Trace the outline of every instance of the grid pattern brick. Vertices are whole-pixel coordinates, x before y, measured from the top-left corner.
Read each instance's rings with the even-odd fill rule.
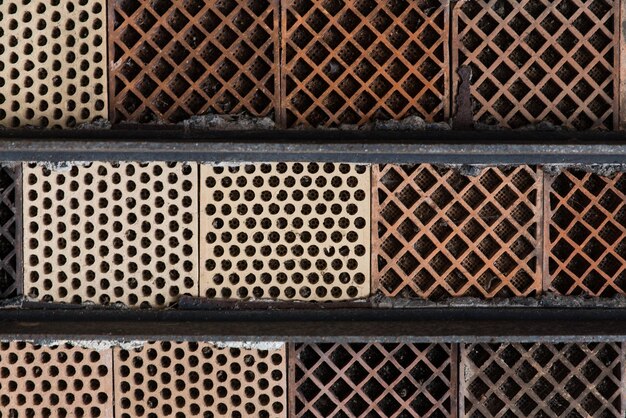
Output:
[[[106,4],[104,0],[79,0],[57,1],[12,0],[0,2],[0,63],[0,125],[6,127],[34,126],[39,127],[71,127],[107,116],[107,85]]]
[[[220,348],[208,343],[184,342],[165,342],[146,343],[142,348],[127,350],[115,348],[115,365],[116,369],[115,392],[116,414],[121,418],[145,416],[154,417],[165,416],[188,417],[287,417],[286,393],[287,369],[285,346],[268,350],[229,348]]]
[[[16,207],[16,185],[17,177],[19,172],[17,168],[0,165],[0,299],[12,297],[16,296],[18,292],[18,281],[17,256],[16,235],[17,226]]]
[[[471,93],[473,100],[475,121],[487,124],[515,128],[543,121],[581,130],[592,128],[613,129],[617,122],[618,54],[619,2],[610,0],[567,0],[547,1],[525,0],[465,0],[457,2],[453,8],[453,69],[468,65],[472,71]],[[460,81],[453,70],[456,84]]]
[[[373,272],[374,288],[391,297],[417,297],[435,300],[450,296],[503,297],[534,295],[541,290],[540,240],[537,235],[541,229],[540,207],[542,172],[535,167],[521,166],[510,168],[488,167],[475,176],[467,176],[453,169],[423,164],[410,166],[388,165],[374,166],[373,171]]]
[[[578,170],[564,170],[556,176],[549,178],[546,201],[546,249],[548,260],[547,290],[565,295],[613,296],[626,293],[626,174],[620,173],[607,177]]]
[[[456,408],[452,401],[455,390],[453,347],[445,344],[403,344],[393,343],[385,344],[371,343],[329,344],[295,344],[290,355],[293,391],[291,402],[293,416],[311,418],[355,416],[364,417],[431,417],[440,418],[452,416]]]
[[[620,394],[622,385],[621,378],[623,371],[619,344],[534,344],[478,344],[465,346],[461,349],[460,384],[461,414],[465,417],[477,418],[506,417],[623,417]]]
[[[25,252],[28,256],[25,262],[25,294],[46,301],[77,303],[89,302],[104,304],[120,302],[132,307],[165,307],[174,303],[184,294],[198,296],[197,238],[197,166],[179,163],[112,163],[98,162],[52,169],[38,164],[25,164],[23,178],[24,182]]]
[[[277,2],[273,0],[254,1],[216,0],[205,1],[199,0],[180,1],[160,0],[147,1],[131,0],[110,0],[110,46],[111,50],[112,120],[136,122],[179,122],[194,115],[209,113],[226,114],[246,113],[255,116],[268,116],[277,104],[278,17]]]
[[[0,343],[0,417],[12,418],[31,417],[113,417],[113,375],[111,350],[98,351],[64,344],[52,347],[47,347],[14,341]]]
[[[428,0],[381,2],[373,0],[288,0],[282,3],[283,95],[282,99],[283,124],[287,127],[303,125],[332,127],[344,124],[362,124],[379,119],[399,119],[415,114],[429,121],[443,121],[448,115],[448,2]]]
[[[201,230],[200,256],[204,267],[201,271],[201,295],[211,298],[302,300],[330,301],[369,296],[370,234],[370,172],[368,167],[354,164],[272,163],[268,164],[247,164],[227,167],[201,166]]]

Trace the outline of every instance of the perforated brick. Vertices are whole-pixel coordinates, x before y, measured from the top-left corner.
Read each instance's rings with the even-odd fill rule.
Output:
[[[283,96],[281,105],[283,109],[283,123],[288,127],[300,125],[331,127],[343,124],[362,124],[379,119],[399,119],[415,114],[429,121],[443,121],[448,115],[449,80],[448,69],[448,3],[437,0],[378,2],[371,0],[287,0],[282,3],[282,42]]]
[[[503,417],[623,417],[623,412],[620,403],[622,367],[619,344],[593,344],[480,344],[464,346],[461,351],[460,384],[461,413],[466,417],[478,418]]]
[[[142,348],[129,350],[115,349],[116,378],[115,397],[117,417],[126,418],[144,416],[154,418],[164,416],[188,417],[192,416],[207,417],[287,417],[286,377],[287,372],[285,346],[268,350],[230,348],[220,348],[208,343],[182,342],[158,342],[145,344]]]
[[[622,172],[608,177],[578,170],[565,170],[555,176],[549,177],[546,201],[546,247],[548,262],[547,290],[565,295],[573,295],[612,296],[626,293],[626,272],[624,268],[626,261],[626,182],[626,177]]]
[[[452,346],[445,344],[296,344],[289,359],[294,364],[291,376],[294,392],[292,402],[295,417],[342,417],[347,416],[372,417],[451,417],[457,409],[452,400],[455,392],[455,377],[452,377],[455,361]]]
[[[582,130],[592,128],[612,129],[617,123],[618,78],[617,61],[618,52],[619,2],[608,0],[559,0],[555,1],[519,0],[464,0],[453,5],[453,75],[455,82],[453,89],[456,95],[459,81],[456,69],[468,65],[472,71],[471,91],[475,121],[514,128],[543,121]]]
[[[16,207],[16,185],[18,169],[14,167],[4,166],[0,165],[0,299],[12,297],[16,296],[18,292],[17,256],[16,235],[17,226]]]
[[[521,166],[509,168],[487,167],[474,176],[464,175],[453,169],[424,164],[411,166],[383,165],[373,167],[373,272],[374,288],[391,297],[417,297],[435,300],[451,296],[470,296],[488,298],[533,295],[541,290],[541,267],[539,242],[542,172],[533,167]]]
[[[67,1],[47,1],[22,0],[0,2],[0,45],[0,84],[2,88],[0,95],[0,126],[15,127],[28,125],[47,127],[72,127],[79,123],[89,122],[96,118],[107,118],[106,41],[106,9],[104,1],[71,0]]]
[[[182,294],[198,295],[197,238],[197,165],[166,163],[96,163],[51,169],[40,165],[31,164],[24,167],[24,184],[25,248],[25,293],[31,296],[46,301],[79,303],[88,301],[103,304],[119,302],[135,307],[162,307],[175,303]]]
[[[272,113],[277,102],[278,87],[278,9],[276,1],[196,0],[181,1],[157,0],[152,1],[122,0],[110,0],[110,11],[111,84],[115,89],[112,95],[113,111],[112,119],[116,121],[147,122],[179,122],[193,115],[209,113],[226,114],[247,113],[256,116],[266,116]]]
[[[112,350],[98,351],[76,347],[67,344],[51,347],[44,347],[23,342],[1,342],[0,347],[0,416],[9,418],[16,417],[113,417],[113,383]]]
[[[221,167],[201,166],[201,258],[203,265],[200,294],[210,298],[261,298],[313,300],[338,300],[369,296],[369,263],[370,173],[368,167],[351,164],[274,163]]]

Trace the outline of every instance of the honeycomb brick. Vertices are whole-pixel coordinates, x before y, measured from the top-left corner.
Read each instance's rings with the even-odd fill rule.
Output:
[[[197,238],[197,165],[169,163],[113,163],[96,162],[51,169],[37,164],[24,165],[24,181],[25,253],[29,255],[25,261],[25,294],[46,301],[79,303],[90,302],[105,304],[120,302],[133,307],[164,307],[176,302],[181,294],[198,295]]]
[[[37,1],[31,0],[0,1],[0,26],[4,29],[0,33],[0,63],[0,83],[3,87],[0,93],[0,125],[7,127],[31,126],[46,127],[69,127],[107,117],[106,14],[106,3],[100,0]]]
[[[437,300],[447,297],[471,296],[484,298],[534,295],[541,290],[541,253],[538,235],[540,229],[542,171],[525,165],[509,168],[486,167],[475,176],[464,175],[453,169],[423,164],[410,166],[384,165],[373,167],[373,273],[374,289],[392,297],[416,297]]]
[[[113,374],[111,350],[97,351],[64,344],[52,347],[44,347],[24,342],[0,342],[0,416],[9,418],[18,417],[113,417]]]
[[[449,32],[448,1],[426,0],[388,2],[369,0],[287,0],[282,3],[282,42],[283,96],[281,100],[283,124],[287,127],[302,125],[331,127],[343,124],[362,124],[380,119],[400,119],[414,114],[429,121],[444,121],[448,115],[449,84],[448,64]]]
[[[618,77],[617,58],[618,54],[619,2],[610,0],[468,0],[456,2],[452,11],[452,54],[453,70],[468,65],[472,69],[471,92],[475,122],[515,128],[544,121],[581,130],[592,128],[611,129],[617,126]],[[453,92],[457,91],[459,80],[455,70]]]
[[[296,344],[290,355],[291,366],[290,383],[294,389],[290,399],[293,417],[427,417],[440,418],[456,416],[456,405],[453,400],[456,396],[455,351],[449,344],[400,344],[396,343],[378,344],[335,344]]]
[[[368,167],[351,164],[283,163],[251,164],[226,167],[201,166],[201,211],[200,228],[202,240],[200,247],[202,268],[200,294],[210,298],[270,298],[284,300],[340,300],[368,296],[370,291],[369,274],[370,172]]]
[[[547,178],[546,215],[546,249],[548,260],[546,290],[565,295],[586,295],[607,297],[626,293],[626,213],[626,175],[619,173],[607,177],[578,170],[563,170],[558,175]]]
[[[478,344],[461,347],[460,390],[461,416],[474,418],[507,417],[624,417],[621,402],[621,378],[623,371],[619,344],[600,343],[580,344]]]
[[[114,88],[111,120],[118,122],[179,122],[193,115],[210,113],[225,114],[238,114],[245,113],[255,116],[271,116],[277,103],[278,86],[278,12],[277,1],[195,0],[176,1],[162,0],[145,1],[129,0],[110,0],[110,38],[111,62],[110,83]]]
[[[16,207],[16,184],[19,173],[17,168],[0,165],[0,299],[12,297],[16,296],[18,292],[17,254],[16,235],[17,226]]]
[[[208,343],[182,342],[157,342],[147,344],[140,348],[128,350],[115,348],[116,381],[115,391],[116,415],[121,418],[144,416],[155,417],[171,415],[189,417],[287,417],[286,383],[287,379],[286,355],[284,345],[271,350],[220,348]]]

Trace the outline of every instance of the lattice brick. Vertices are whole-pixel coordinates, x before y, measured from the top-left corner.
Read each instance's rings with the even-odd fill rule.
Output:
[[[626,261],[626,175],[618,173],[610,177],[605,177],[577,170],[565,170],[556,176],[548,179],[549,188],[546,192],[546,251],[549,258],[548,267],[547,290],[566,295],[576,295],[609,296],[626,293],[626,272],[624,268]]]
[[[460,398],[463,405],[461,409],[462,416],[475,418],[503,417],[624,417],[620,403],[622,367],[619,344],[536,344],[480,344],[464,346],[461,350],[460,381]]]
[[[477,176],[465,176],[454,170],[424,164],[408,166],[389,165],[373,167],[373,268],[374,287],[389,296],[418,297],[436,300],[448,296],[503,297],[531,295],[541,290],[541,275],[538,233],[540,221],[541,172],[530,166],[520,166],[509,168],[486,167]]]
[[[271,350],[228,348],[219,348],[207,343],[181,342],[148,343],[141,348],[128,350],[115,349],[116,378],[115,393],[116,410],[119,417],[126,418],[142,416],[157,417],[163,416],[236,417],[287,417],[286,377],[287,371],[284,345]]]
[[[111,0],[111,29],[110,40],[112,55],[110,79],[114,90],[112,94],[113,112],[112,119],[116,121],[151,122],[161,121],[178,122],[193,115],[209,113],[228,114],[248,113],[257,116],[268,116],[277,104],[278,14],[276,0],[255,1],[217,0],[155,0],[151,1],[125,0]]]
[[[295,399],[290,399],[296,417],[341,417],[346,416],[377,417],[450,417],[455,409],[452,400],[455,390],[453,374],[452,346],[445,344],[401,344],[395,343],[381,344],[375,343],[365,344],[297,344],[289,357],[293,365],[292,379]]]
[[[9,418],[18,417],[113,417],[113,378],[111,350],[98,351],[76,347],[67,344],[51,347],[44,347],[23,342],[1,342],[0,347],[0,416]]]
[[[31,0],[0,1],[0,63],[0,87],[0,125],[10,127],[29,125],[47,127],[72,127],[79,123],[89,122],[96,118],[107,118],[106,41],[106,9],[104,1],[73,0],[65,1],[56,0],[43,2]]]
[[[521,0],[465,0],[457,3],[453,9],[453,69],[468,65],[473,71],[471,92],[474,102],[474,118],[479,122],[515,128],[542,121],[579,129],[599,128],[610,129],[616,126],[617,110],[617,77],[619,73],[616,66],[618,49],[618,2],[610,0],[559,0],[555,1]]]
[[[17,278],[18,280],[17,267],[16,224],[17,220],[16,215],[16,184],[18,172],[16,168],[0,165],[0,299],[16,296],[18,292]]]
[[[131,306],[166,306],[175,302],[181,294],[198,295],[197,237],[197,165],[157,163],[109,163],[98,162],[80,166],[74,165],[61,169],[50,169],[40,165],[31,164],[24,167],[25,252],[29,255],[25,261],[25,294],[47,301],[80,303],[89,301],[102,304],[121,302]]]
[[[368,167],[351,164],[273,163],[222,167],[201,166],[202,187],[201,192],[201,258],[204,268],[201,273],[201,294],[211,298],[261,298],[319,300],[337,300],[369,296],[369,262],[370,173]]]
[[[343,124],[362,124],[377,119],[399,119],[411,115],[417,115],[429,121],[443,121],[448,115],[448,3],[437,0],[396,1],[390,2],[367,0],[286,0],[282,5],[283,95],[282,100],[284,124],[289,127],[297,125],[332,126]]]

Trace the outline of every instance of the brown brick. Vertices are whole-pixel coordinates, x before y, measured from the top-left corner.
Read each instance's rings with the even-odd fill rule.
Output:
[[[411,2],[377,2],[373,0],[324,1],[318,0],[287,0],[282,3],[282,45],[283,95],[282,99],[283,124],[288,127],[300,125],[329,127],[344,124],[363,124],[378,119],[399,119],[416,114],[428,121],[444,121],[448,114],[449,83],[448,66],[448,3],[435,0],[418,0]]]
[[[64,344],[52,347],[44,347],[24,342],[1,342],[0,347],[0,416],[13,417],[113,417],[113,391],[112,350],[97,351]]]
[[[619,2],[610,0],[552,1],[472,0],[455,2],[452,11],[452,38],[453,91],[458,92],[459,77],[456,70],[463,66],[469,66],[472,71],[471,91],[475,121],[486,124],[515,128],[544,121],[581,130],[592,128],[611,129],[617,125],[618,75],[615,58],[618,54]]]
[[[557,175],[547,178],[545,229],[548,262],[545,289],[564,295],[612,296],[626,293],[626,235],[626,175],[619,173],[607,177],[578,170],[565,170]]]
[[[423,164],[409,166],[387,165],[373,167],[373,274],[374,288],[391,297],[418,297],[436,300],[447,296],[504,297],[533,295],[541,290],[540,240],[537,235],[540,230],[541,170],[524,165],[511,168],[487,167],[474,176],[464,175],[453,169]]]
[[[114,89],[111,95],[112,109],[111,120],[137,122],[178,122],[194,115],[209,113],[226,114],[238,114],[245,113],[256,116],[271,115],[277,103],[278,87],[278,12],[277,1],[196,0],[182,1],[157,0],[151,1],[123,0],[110,0],[110,41],[111,59],[110,82]]]
[[[116,380],[115,394],[116,416],[123,418],[148,415],[153,416],[183,416],[244,417],[252,416],[287,417],[286,392],[286,355],[284,345],[268,350],[230,348],[220,348],[208,343],[180,342],[157,342],[145,344],[142,348],[127,350],[115,348]]]
[[[392,417],[402,416],[423,417],[446,417],[455,416],[456,372],[455,348],[447,344],[400,344],[396,343],[380,344],[329,344],[295,344],[290,355],[290,377],[293,390],[290,399],[293,417],[363,416]]]
[[[599,343],[581,344],[481,344],[467,345],[461,348],[460,385],[461,417],[483,418],[513,416],[518,417],[563,417],[568,416],[603,417],[623,417],[620,397],[621,377],[623,372],[620,344]]]

